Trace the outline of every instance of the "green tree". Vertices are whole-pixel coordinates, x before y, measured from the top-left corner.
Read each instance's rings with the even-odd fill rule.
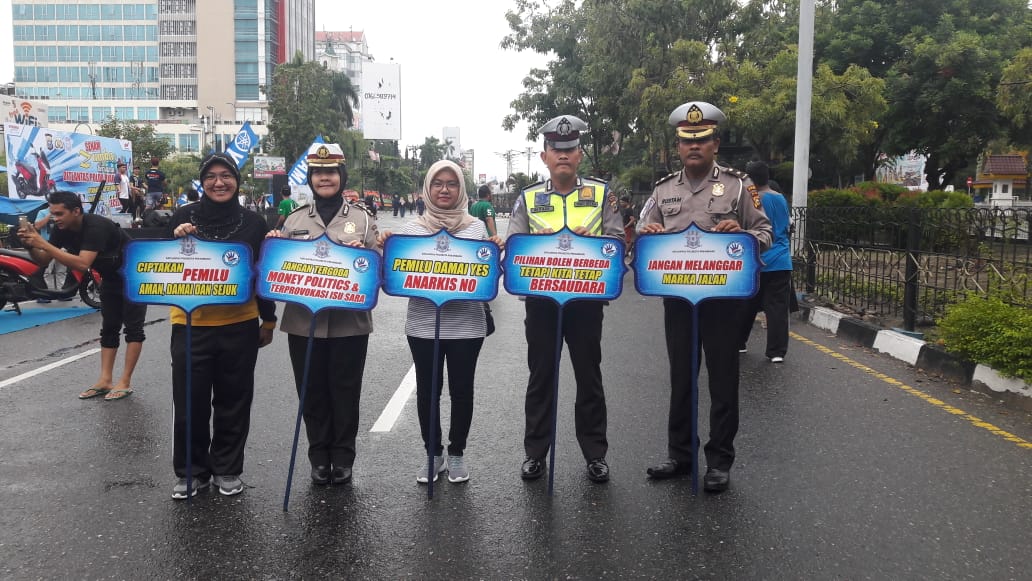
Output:
[[[344,72],[336,71],[330,72],[331,78],[331,91],[332,96],[331,103],[334,110],[339,115],[339,128],[342,133],[350,129],[354,123],[354,112],[353,107],[357,107],[359,102],[359,96],[349,77]]]
[[[291,160],[296,159],[305,151],[317,135],[322,135],[332,142],[334,135],[342,133],[340,116],[336,115],[327,115],[327,111],[337,111],[332,104],[334,99],[332,75],[320,64],[313,62],[305,62],[299,51],[290,62],[279,65],[275,68],[271,82],[266,89],[269,100],[269,141],[274,152]]]
[[[1000,80],[996,103],[1000,111],[1010,128],[1012,141],[1025,147],[1032,145],[1032,90],[1032,47],[1025,47],[1020,50],[1003,69]]]
[[[133,152],[136,162],[143,166],[149,164],[149,157],[155,157],[165,160],[175,149],[167,139],[157,136],[155,128],[152,124],[139,123],[129,120],[120,120],[110,115],[99,127],[97,134],[103,137],[127,140],[133,142]],[[147,163],[139,163],[145,159]]]

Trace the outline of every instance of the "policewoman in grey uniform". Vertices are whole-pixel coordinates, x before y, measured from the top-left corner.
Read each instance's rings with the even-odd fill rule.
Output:
[[[611,194],[605,181],[578,177],[577,171],[582,155],[579,138],[588,128],[584,121],[571,115],[562,115],[551,120],[539,129],[545,143],[541,158],[549,170],[549,180],[528,186],[514,203],[507,234],[556,232],[566,227],[580,235],[623,237],[623,223],[615,195]],[[587,464],[587,477],[594,482],[603,483],[609,480],[609,468],[605,458],[607,451],[607,412],[601,372],[601,339],[603,316],[603,302],[583,300],[564,305],[562,329],[576,378],[575,425],[577,439]],[[526,457],[521,467],[521,477],[526,480],[536,479],[544,474],[552,435],[552,406],[554,395],[556,332],[558,305],[545,298],[527,297],[525,327],[528,350],[529,375],[525,406],[526,426],[524,442]]]
[[[668,423],[668,460],[646,470],[649,477],[655,479],[668,478],[689,473],[693,451],[690,417],[691,387],[691,320],[694,308],[698,309],[700,344],[704,349],[711,399],[709,440],[704,448],[708,468],[704,477],[704,489],[709,492],[721,492],[729,488],[729,472],[735,457],[733,442],[739,423],[739,359],[737,330],[744,302],[738,299],[710,299],[695,307],[680,299],[664,299],[664,321],[671,380],[671,399]],[[705,102],[689,102],[675,109],[668,119],[678,137],[677,149],[684,169],[660,180],[642,209],[638,229],[642,234],[681,231],[693,222],[703,229],[718,232],[747,232],[757,238],[762,253],[771,243],[771,226],[762,209],[757,190],[745,173],[714,163],[720,142],[718,131],[727,118],[717,107]]]
[[[309,444],[308,454],[311,465],[311,477],[314,484],[342,484],[350,481],[356,452],[355,444],[359,420],[359,403],[369,335],[373,330],[371,312],[334,309],[317,314],[303,416]],[[314,202],[300,207],[286,217],[282,231],[272,229],[267,236],[300,239],[314,239],[324,234],[338,244],[376,249],[377,225],[372,213],[362,202],[348,202],[343,195],[348,176],[345,159],[339,144],[313,144],[307,153],[308,183],[314,193]],[[297,304],[287,303],[281,321],[281,330],[288,334],[289,352],[299,395],[303,378],[304,362],[312,316],[308,310]]]

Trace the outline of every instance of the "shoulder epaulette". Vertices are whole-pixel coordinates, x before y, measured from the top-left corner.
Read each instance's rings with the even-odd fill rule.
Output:
[[[677,176],[679,174],[676,172],[674,173],[668,174],[668,175],[658,180],[654,183],[654,186],[657,186]]]
[[[535,188],[540,186],[544,186],[545,185],[545,181],[543,180],[539,180],[541,181],[536,182],[525,187],[522,191],[527,191]]]
[[[304,204],[306,205],[301,205],[292,211],[288,215],[288,216],[294,213],[296,213],[302,210],[304,210],[310,207],[310,204]]]
[[[745,172],[731,167],[718,166],[722,172],[728,174],[732,175],[741,179],[748,179],[749,175]]]
[[[372,217],[375,216],[374,212],[370,209],[368,205],[366,205],[364,201],[360,200],[349,202],[350,205],[358,208],[365,212],[368,216]]]
[[[604,184],[608,184],[608,181],[594,176],[587,176],[585,179],[590,180]]]

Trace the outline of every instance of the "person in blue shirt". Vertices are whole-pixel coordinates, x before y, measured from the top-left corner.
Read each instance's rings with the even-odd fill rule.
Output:
[[[763,161],[754,161],[747,165],[746,172],[759,190],[761,204],[772,226],[772,242],[770,248],[761,254],[762,265],[759,290],[755,296],[747,302],[740,332],[740,352],[746,352],[746,346],[757,313],[761,310],[765,313],[767,322],[767,337],[765,355],[773,363],[783,363],[788,347],[789,317],[792,293],[791,279],[793,268],[790,245],[790,212],[785,198],[770,187],[769,168]]]

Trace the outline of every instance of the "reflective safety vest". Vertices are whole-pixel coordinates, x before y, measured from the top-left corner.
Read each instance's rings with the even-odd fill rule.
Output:
[[[571,229],[580,226],[586,227],[590,235],[599,236],[602,232],[602,220],[607,186],[606,182],[590,178],[580,179],[577,189],[565,196],[554,191],[548,191],[545,186],[550,182],[541,182],[530,187],[523,192],[523,200],[526,207],[529,220],[529,229],[531,233],[546,229],[558,231],[567,225]]]

